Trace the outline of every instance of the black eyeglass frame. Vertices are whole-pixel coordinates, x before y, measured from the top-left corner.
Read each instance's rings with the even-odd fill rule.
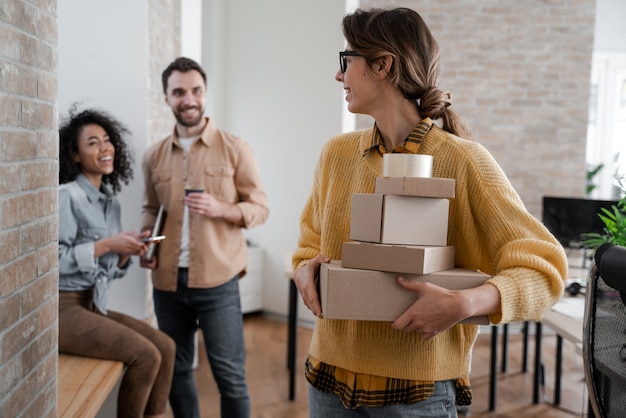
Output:
[[[355,51],[340,51],[339,54],[340,67],[341,73],[345,73],[347,66],[346,58],[344,57],[351,56],[362,56],[362,55]]]

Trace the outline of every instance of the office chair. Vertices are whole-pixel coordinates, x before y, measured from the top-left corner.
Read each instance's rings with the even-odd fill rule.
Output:
[[[626,248],[610,244],[604,244],[596,250],[594,261],[589,270],[586,294],[586,303],[584,319],[583,356],[586,383],[589,394],[590,406],[595,417],[602,418],[626,417]]]

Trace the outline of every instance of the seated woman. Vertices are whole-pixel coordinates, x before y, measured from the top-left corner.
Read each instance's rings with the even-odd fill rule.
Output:
[[[121,135],[129,133],[121,124],[105,113],[93,110],[87,110],[71,115],[59,129],[60,150],[59,199],[59,352],[120,361],[127,367],[119,389],[117,417],[165,417],[172,377],[176,344],[168,336],[145,322],[121,313],[107,310],[107,293],[110,282],[125,275],[131,262],[131,255],[144,255],[148,246],[142,241],[150,232],[122,232],[120,203],[114,195],[121,189],[121,183],[127,184],[133,177],[131,152]]]

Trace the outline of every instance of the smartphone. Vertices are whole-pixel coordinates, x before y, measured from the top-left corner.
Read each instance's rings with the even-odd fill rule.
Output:
[[[142,242],[147,243],[156,243],[162,241],[166,237],[162,235],[160,236],[154,236],[143,238],[141,240]]]

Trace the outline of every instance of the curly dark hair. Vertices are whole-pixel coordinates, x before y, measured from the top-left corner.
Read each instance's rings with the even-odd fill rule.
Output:
[[[74,155],[78,153],[78,139],[84,127],[92,124],[100,126],[106,131],[115,150],[114,169],[111,174],[104,175],[102,181],[110,185],[115,193],[120,192],[122,183],[128,185],[133,178],[132,164],[134,160],[132,151],[125,141],[124,136],[130,134],[129,130],[122,124],[104,111],[92,109],[87,109],[78,113],[74,106],[69,112],[68,117],[61,121],[59,132],[59,183],[64,184],[75,180],[80,171],[80,167],[74,160]]]

